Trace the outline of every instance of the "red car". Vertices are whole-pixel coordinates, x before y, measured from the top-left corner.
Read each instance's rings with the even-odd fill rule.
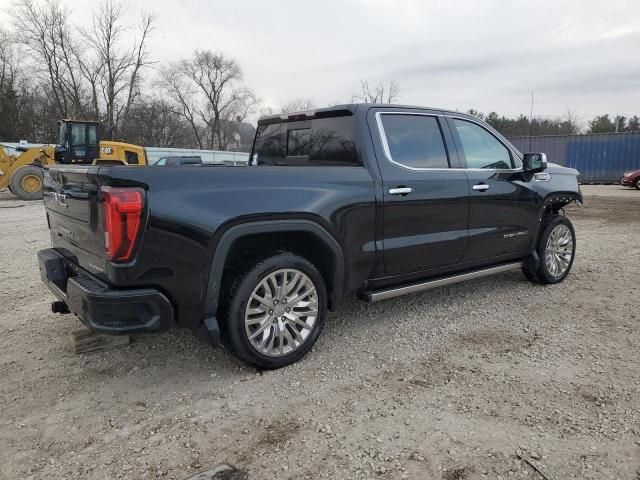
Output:
[[[633,171],[624,173],[620,181],[621,185],[630,187],[634,187],[640,190],[640,170]]]

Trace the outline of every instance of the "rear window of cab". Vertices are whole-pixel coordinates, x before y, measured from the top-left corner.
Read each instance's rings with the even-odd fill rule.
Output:
[[[351,116],[342,116],[290,122],[275,123],[258,125],[251,163],[255,165],[296,166],[357,166],[361,165],[357,152],[355,137],[355,119]]]

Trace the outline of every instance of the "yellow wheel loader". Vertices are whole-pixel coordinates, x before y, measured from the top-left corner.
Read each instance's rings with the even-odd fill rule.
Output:
[[[0,144],[0,191],[9,188],[12,193],[23,200],[38,199],[42,197],[42,166],[59,163],[73,164],[110,163],[132,165],[147,165],[147,157],[143,147],[120,142],[108,141],[99,141],[98,130],[98,122],[90,121],[82,121],[65,119],[60,121],[59,138],[58,145],[54,146],[47,145],[43,147],[17,148],[19,154],[10,156]]]

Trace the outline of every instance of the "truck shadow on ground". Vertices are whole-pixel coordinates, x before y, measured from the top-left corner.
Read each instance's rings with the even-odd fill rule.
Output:
[[[365,303],[353,297],[348,299],[338,312],[330,312],[323,332],[313,350],[297,364],[284,369],[305,369],[328,363],[328,359],[337,364],[348,362],[353,355],[375,355],[382,358],[389,355],[395,342],[400,348],[404,343],[418,341],[427,346],[430,336],[441,336],[453,324],[464,322],[468,315],[474,315],[481,319],[485,315],[490,315],[494,300],[507,301],[523,306],[530,300],[530,295],[523,296],[521,292],[531,286],[519,273],[505,273],[492,278],[455,285],[372,304]],[[188,330],[173,330],[162,334],[136,336],[130,346],[115,350],[83,355],[83,382],[91,381],[97,385],[129,377],[141,387],[152,388],[170,378],[173,388],[179,390],[182,386],[205,380],[234,381],[246,378],[248,374],[258,375],[269,374],[241,364],[222,347],[215,348],[198,341]],[[370,337],[381,338],[380,344],[371,346]],[[469,313],[469,304],[474,306]]]

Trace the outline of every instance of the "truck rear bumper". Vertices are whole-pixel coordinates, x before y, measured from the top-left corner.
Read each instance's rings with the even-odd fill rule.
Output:
[[[121,334],[152,333],[164,331],[172,327],[174,323],[174,311],[171,303],[165,295],[159,291],[151,288],[131,289],[114,289],[96,277],[87,272],[71,260],[52,249],[45,249],[38,252],[39,267],[42,280],[59,300],[65,303],[69,311],[77,315],[83,323],[96,332],[115,335]]]

